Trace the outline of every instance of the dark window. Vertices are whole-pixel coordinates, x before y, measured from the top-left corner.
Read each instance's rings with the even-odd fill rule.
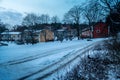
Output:
[[[100,32],[99,28],[97,31],[96,29],[96,33],[100,33]]]

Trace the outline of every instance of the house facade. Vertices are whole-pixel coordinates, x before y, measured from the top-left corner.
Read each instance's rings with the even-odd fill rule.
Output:
[[[91,38],[89,37],[94,38],[99,38],[108,37],[109,35],[109,27],[106,23],[102,22],[100,22],[96,23],[93,27],[92,25],[92,29],[88,28],[86,28],[82,30],[82,34],[81,37],[86,38]]]
[[[65,29],[59,29],[56,31],[56,35],[54,36],[56,36],[56,40],[62,40],[67,36],[66,31]]]
[[[99,38],[108,37],[109,33],[109,27],[106,23],[102,22],[98,22],[98,24],[97,22],[93,28],[93,38]]]
[[[75,37],[76,37],[77,33],[77,30],[76,29],[72,29],[68,28],[70,29],[65,28],[67,29],[64,28],[62,29],[58,29],[56,35],[58,40],[61,38],[68,40],[70,39],[70,40]]]
[[[54,32],[48,29],[44,29],[40,31],[39,36],[39,42],[43,42],[54,41]]]
[[[23,33],[23,41],[24,41],[27,42],[25,41],[31,42],[32,41],[39,42],[43,42],[54,41],[54,32],[48,29],[44,29],[42,30],[37,30],[33,31],[29,30],[25,30]]]
[[[88,38],[92,37],[92,30],[91,32],[90,28],[86,28],[82,30],[82,32],[81,37],[84,38]]]
[[[14,41],[21,40],[21,32],[4,32],[2,33],[1,34],[1,40],[6,41]]]

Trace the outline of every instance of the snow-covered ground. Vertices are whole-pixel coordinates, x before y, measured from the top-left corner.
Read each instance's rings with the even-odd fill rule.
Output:
[[[58,41],[53,42],[41,43],[36,44],[32,45],[17,45],[13,43],[8,43],[8,46],[0,46],[0,80],[15,80],[20,78],[26,76],[33,74],[37,72],[39,72],[51,65],[59,61],[65,57],[66,56],[70,55],[78,50],[83,48],[83,49],[87,46],[99,41],[104,40],[102,39],[93,39],[92,41],[82,40],[65,41],[62,42],[62,43]]]

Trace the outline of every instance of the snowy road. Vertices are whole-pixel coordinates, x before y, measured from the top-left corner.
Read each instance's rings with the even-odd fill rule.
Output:
[[[97,40],[89,41],[83,40],[79,41],[75,40],[70,42],[70,41],[62,43],[56,42],[48,43],[44,43],[31,46],[32,45],[24,46],[13,46],[13,48],[10,47],[12,46],[5,48],[7,47],[0,47],[0,66],[0,80],[14,80],[19,79],[24,80],[22,79],[28,80],[41,79],[53,73],[53,72],[66,65],[77,57],[82,53],[88,49],[92,48],[91,47],[87,47],[85,46],[91,45],[96,42],[103,40],[101,39],[95,39]],[[17,51],[14,51],[14,49],[17,49]],[[19,51],[22,50],[24,51]],[[22,48],[26,48],[24,49]],[[83,49],[84,47],[84,51]],[[25,52],[26,50],[26,54]],[[29,55],[28,53],[29,51]],[[44,46],[46,47],[43,47]],[[14,53],[11,53],[12,52]]]
[[[12,60],[5,63],[5,62],[0,64],[1,66],[2,64],[5,65],[6,64],[6,65],[15,65],[16,64],[24,63],[25,62],[31,61],[36,59],[39,59],[45,57],[56,54],[56,53],[58,54],[64,51],[65,52],[66,50],[68,52],[74,50],[80,47],[80,45],[73,45],[74,46],[64,47],[64,48],[56,49],[55,50],[53,49],[53,50],[50,50],[45,52],[39,52],[40,53],[40,55],[38,54],[37,55],[32,55],[24,58],[21,58],[22,59]],[[72,48],[72,49],[71,48]],[[71,49],[71,50],[70,49]]]
[[[80,56],[80,54],[84,53],[88,50],[92,48],[94,46],[88,46],[86,47],[84,48],[86,49],[82,49],[72,52],[74,51],[71,52],[72,54],[67,55],[63,57],[58,61],[40,70],[34,73],[21,78],[18,80],[25,80],[23,79],[28,80],[32,80],[30,79],[35,80],[41,80],[45,78],[46,77],[47,77],[56,71],[57,71],[62,68],[64,68],[67,64],[71,62]]]

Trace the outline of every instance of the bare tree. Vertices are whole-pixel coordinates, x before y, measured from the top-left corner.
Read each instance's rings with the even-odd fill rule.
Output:
[[[75,6],[68,11],[69,17],[71,17],[71,18],[75,24],[79,24],[80,22],[80,20],[81,8],[78,4],[77,6]]]
[[[41,23],[44,24],[48,24],[50,20],[50,18],[48,14],[42,14],[40,17]]]
[[[22,24],[26,26],[33,26],[37,23],[38,17],[36,14],[30,13],[32,14],[29,14],[23,19],[23,23]]]
[[[108,15],[106,21],[107,23],[110,27],[110,35],[111,35],[116,38],[117,38],[117,34],[120,30],[120,26],[119,28],[120,22],[120,0],[100,0],[101,6],[103,6],[105,11]]]
[[[92,25],[93,25],[92,22],[95,22],[105,19],[105,15],[103,15],[104,11],[103,13],[103,8],[100,4],[98,0],[89,0],[89,2],[84,6],[83,7],[83,15],[84,15],[88,22],[89,27],[92,33]],[[91,33],[91,38],[92,36],[92,35]]]
[[[52,23],[59,23],[60,21],[59,17],[57,16],[53,16],[51,19]]]
[[[78,6],[75,6],[68,11],[69,12],[65,14],[64,17],[64,21],[70,22],[75,24],[76,26],[78,39],[79,41],[80,37],[80,30],[79,26],[80,22],[80,16],[82,11],[81,10],[81,6],[77,5]]]
[[[106,11],[110,13],[113,9],[117,8],[117,7],[119,4],[120,0],[99,0],[101,4],[101,6],[103,6]]]
[[[110,15],[116,13],[116,14],[118,17],[119,19],[120,9],[120,0],[100,0],[101,5],[104,9],[106,12],[106,14],[107,12],[109,16]],[[114,14],[114,16],[115,16],[115,15]],[[112,17],[111,18],[112,20]]]
[[[70,13],[65,13],[64,15],[63,22],[67,24],[73,24],[73,21],[69,14]]]
[[[120,13],[120,0],[99,0],[100,4],[104,9],[104,10],[107,14],[108,15],[113,15],[114,13],[114,18],[116,18],[117,17],[117,19],[120,19],[119,17]],[[112,20],[113,16],[109,16],[112,22],[113,21],[115,20]],[[115,17],[115,16],[116,16],[116,17]]]
[[[34,27],[37,23],[38,20],[38,16],[32,13],[30,14],[28,14],[23,20],[23,24],[22,22],[23,26],[27,26],[28,30],[27,31],[24,35],[24,39],[25,38],[24,40],[28,43],[32,43],[33,44],[36,42],[34,38],[34,33],[35,31]],[[27,35],[26,36],[26,34],[27,34]]]
[[[3,22],[2,23],[0,19],[0,42],[2,37],[1,33],[7,30],[6,26]]]
[[[52,17],[51,18],[51,27],[52,25],[51,29],[54,31],[55,31],[56,34],[56,30],[57,30],[61,28],[61,22],[59,17],[58,16],[54,16]]]
[[[92,22],[96,22],[101,19],[101,17],[103,18],[102,14],[101,16],[102,11],[102,8],[97,0],[91,0],[91,2],[90,0],[86,6],[85,4],[83,11],[84,9],[83,14],[87,19],[89,23]]]

